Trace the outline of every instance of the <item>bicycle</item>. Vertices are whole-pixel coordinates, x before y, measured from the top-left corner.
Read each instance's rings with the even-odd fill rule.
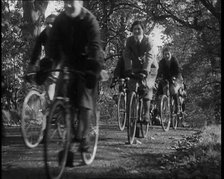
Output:
[[[179,127],[181,123],[182,125],[183,120],[184,121],[186,114],[184,111],[183,106],[185,102],[185,96],[184,96],[182,91],[184,90],[181,86],[180,89],[178,91],[178,101],[179,99],[178,105],[179,111],[178,109],[179,113],[177,115],[177,124],[176,128],[174,129],[176,129],[178,125]]]
[[[126,110],[127,106],[127,83],[130,79],[131,78],[128,77],[124,78],[116,79],[114,83],[119,85],[119,92],[117,102],[117,115],[118,125],[120,130],[123,131],[125,127],[127,118],[127,108]]]
[[[158,88],[158,85],[156,81],[153,89],[153,94],[152,99],[150,103],[150,108],[149,113],[150,111],[149,115],[150,121],[149,126],[152,127],[157,121],[161,121],[160,118],[158,107],[158,105],[156,101],[156,92]]]
[[[25,145],[29,148],[34,148],[38,146],[39,144],[43,139],[44,132],[46,125],[46,119],[48,112],[48,108],[51,102],[50,98],[47,91],[48,87],[45,83],[44,88],[40,89],[35,86],[32,86],[32,87],[28,92],[23,102],[21,116],[21,131]],[[32,72],[24,76],[25,79],[34,78],[37,72]]]
[[[131,78],[133,78],[137,80],[137,82],[134,90],[130,92],[130,97],[128,109],[128,123],[127,127],[128,141],[130,144],[133,144],[136,132],[137,122],[140,126],[140,128],[141,134],[143,138],[147,136],[149,128],[149,123],[144,121],[142,117],[144,113],[143,106],[143,101],[142,88],[141,90],[142,86],[144,89],[143,79],[147,78],[145,77],[147,76],[143,73],[137,73],[131,75]]]
[[[75,139],[77,129],[79,122],[79,117],[80,111],[78,106],[74,106],[71,102],[72,98],[70,97],[69,90],[69,84],[71,84],[71,73],[75,79],[73,80],[78,80],[85,81],[84,73],[79,71],[69,69],[65,67],[60,70],[55,70],[61,72],[63,83],[62,95],[57,95],[54,100],[51,106],[45,132],[44,153],[44,157],[45,167],[47,174],[48,178],[55,179],[59,179],[63,174],[66,165],[68,161],[69,151],[72,149],[73,139]],[[99,132],[99,112],[96,111],[96,106],[93,104],[94,108],[91,120],[90,121],[88,137],[90,146],[89,152],[81,151],[82,161],[87,165],[91,164],[95,158],[97,147]],[[55,127],[55,123],[59,124],[63,138],[58,133],[57,127]],[[77,89],[72,89],[73,91],[75,90],[76,97],[80,96]],[[52,120],[54,121],[52,124]]]
[[[177,128],[177,114],[175,114],[174,109],[175,109],[175,105],[174,101],[173,96],[170,95],[170,85],[168,80],[166,80],[166,84],[163,89],[163,95],[161,96],[160,103],[160,111],[161,123],[162,127],[165,132],[169,131],[170,125],[172,123],[173,130]],[[173,80],[172,82],[174,82]]]

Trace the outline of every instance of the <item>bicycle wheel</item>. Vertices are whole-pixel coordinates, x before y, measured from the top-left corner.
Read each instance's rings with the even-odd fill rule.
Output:
[[[22,110],[21,126],[21,130],[24,142],[27,147],[32,148],[36,147],[40,143],[43,138],[43,131],[45,126],[46,120],[45,111],[46,107],[46,103],[44,95],[39,92],[35,90],[30,90],[32,91],[29,91],[24,100]]]
[[[146,137],[147,137],[149,129],[149,124],[151,123],[145,122],[141,120],[141,122],[140,120],[140,125],[141,137],[145,138]],[[139,114],[141,117],[142,120],[142,118],[144,113],[143,106],[143,100],[141,99],[139,106]]]
[[[44,138],[45,136],[44,150],[44,154],[45,168],[47,173],[47,177],[51,179],[59,179],[62,175],[64,171],[67,160],[68,152],[70,146],[71,130],[71,114],[70,109],[66,109],[65,102],[61,100],[56,100],[52,105],[50,110],[49,117],[47,120],[47,123]],[[58,129],[60,126],[60,132]]]
[[[177,115],[178,119],[178,123],[177,126],[179,127],[183,127],[183,123],[185,120],[185,116],[186,118],[185,114],[186,115],[183,110],[183,99],[182,101],[181,97],[177,98],[179,99],[179,114]]]
[[[94,115],[92,117],[90,121],[89,130],[88,136],[87,137],[89,144],[89,148],[88,152],[83,152],[81,153],[83,161],[86,165],[88,165],[92,163],[95,158],[96,154],[98,141],[99,133],[99,125],[100,111],[96,111]]]
[[[161,123],[163,130],[167,132],[169,130],[170,124],[170,119],[171,121],[170,116],[169,101],[167,96],[165,95],[163,95],[161,99],[160,108]]]
[[[125,96],[124,92],[120,92],[118,99],[117,110],[117,116],[119,128],[122,132],[123,131],[125,127],[126,121],[126,103]]]
[[[130,144],[134,144],[133,143],[135,136],[137,122],[138,116],[138,102],[137,97],[135,92],[132,92],[131,95],[129,107],[128,128],[128,141]]]
[[[175,114],[174,109],[175,111],[175,105],[174,100],[175,99],[171,98],[171,115],[172,127],[175,131],[177,128],[178,120],[178,116],[179,115]]]

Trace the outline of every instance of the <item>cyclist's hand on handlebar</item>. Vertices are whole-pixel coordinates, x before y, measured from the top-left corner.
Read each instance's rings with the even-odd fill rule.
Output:
[[[174,82],[176,79],[176,77],[173,76],[172,79]]]
[[[132,70],[128,70],[124,72],[125,76],[127,77],[131,77],[133,74]]]
[[[110,88],[114,88],[118,79],[117,77],[114,77],[112,80],[110,87]]]
[[[140,73],[140,75],[144,78],[146,78],[148,75],[148,71],[146,70],[142,70]]]
[[[38,66],[36,65],[29,65],[27,69],[26,75],[27,74],[28,76],[29,73],[33,73],[38,71]]]
[[[29,83],[33,83],[36,73],[38,69],[38,66],[34,65],[29,65],[26,73],[24,76],[24,80]]]

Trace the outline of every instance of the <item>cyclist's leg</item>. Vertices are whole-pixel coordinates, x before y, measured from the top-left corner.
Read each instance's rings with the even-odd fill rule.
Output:
[[[150,105],[153,95],[153,89],[155,84],[156,76],[157,75],[153,75],[149,74],[145,81],[148,88],[147,94],[146,95],[143,99],[143,104],[145,113],[144,118],[144,120],[147,122],[151,122],[149,121],[150,119],[149,115],[150,113]]]
[[[170,86],[170,94],[171,96],[174,100],[175,109],[174,112],[176,115],[179,111],[178,107],[179,103],[178,96],[178,91],[176,86],[173,86],[175,85],[171,83]]]
[[[151,122],[148,120],[150,120],[149,116],[150,110],[149,112],[150,108],[150,104],[152,99],[152,91],[153,93],[152,89],[149,89],[148,93],[147,94],[143,99],[143,103],[144,111],[145,111],[143,120],[147,121],[145,122]]]
[[[134,79],[130,79],[127,83],[127,90],[128,88],[127,95],[127,101],[126,105],[127,113],[127,117],[128,119],[129,111],[129,105],[131,96],[131,92],[135,90],[136,86],[136,80]]]
[[[81,97],[80,108],[80,116],[79,123],[78,136],[81,137],[81,150],[88,150],[89,146],[88,145],[88,138],[91,115],[93,114],[95,107],[94,109],[95,101],[96,101],[95,98],[97,93],[96,88],[92,89],[89,89],[85,88],[83,94],[82,99]]]

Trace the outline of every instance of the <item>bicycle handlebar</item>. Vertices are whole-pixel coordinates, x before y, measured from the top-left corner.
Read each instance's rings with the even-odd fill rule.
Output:
[[[141,80],[147,77],[148,76],[144,73],[140,73],[142,72],[138,73],[132,73],[130,74],[130,78],[134,78],[135,79],[136,78]]]
[[[70,69],[66,67],[65,67],[61,69],[58,69],[46,70],[41,73],[49,73],[56,72],[71,73],[69,72],[82,76],[86,75],[85,74],[84,72],[78,70]],[[30,72],[23,76],[24,78],[37,74],[37,71],[33,71],[35,72]]]

